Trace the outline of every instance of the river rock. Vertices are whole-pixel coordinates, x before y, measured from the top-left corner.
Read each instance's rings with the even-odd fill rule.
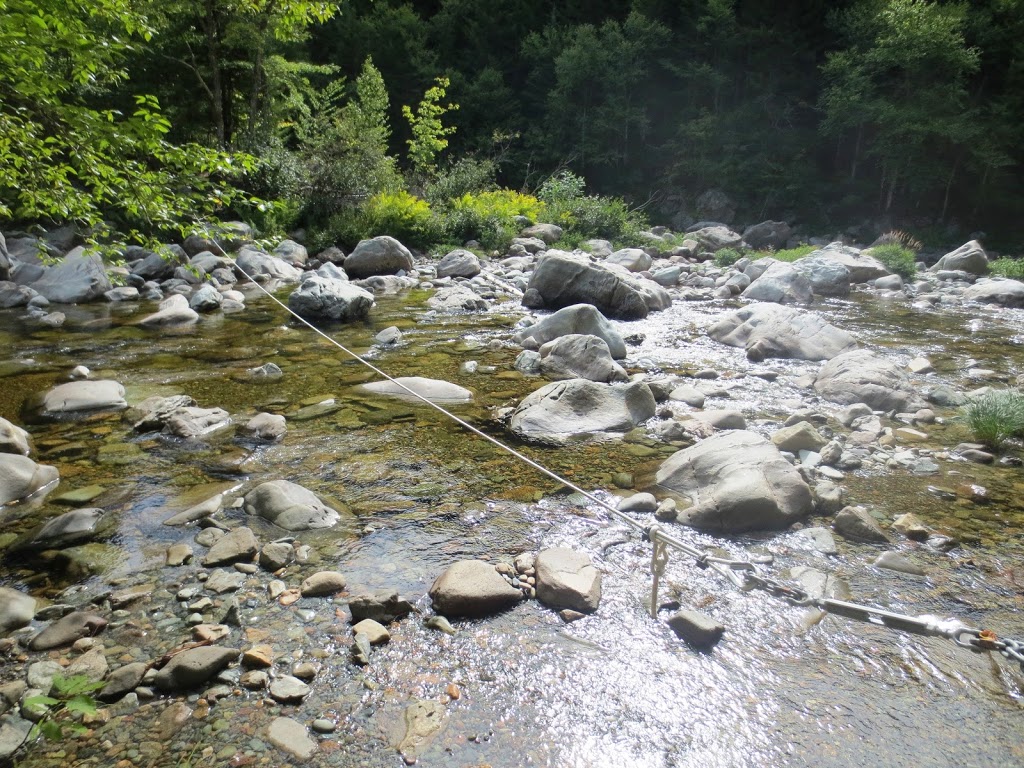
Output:
[[[769,220],[747,227],[742,234],[743,241],[753,249],[769,249],[778,250],[784,248],[792,234],[792,230],[788,223],[781,221],[773,221]]]
[[[462,249],[456,249],[445,255],[436,265],[437,278],[452,277],[461,277],[470,278],[480,274],[481,270],[480,262],[476,255],[469,251]]]
[[[189,300],[189,307],[195,311],[201,313],[214,311],[220,307],[224,299],[223,295],[215,288],[208,283],[201,286],[192,296]]]
[[[678,513],[678,520],[686,525],[705,530],[730,533],[761,529],[782,529],[803,518],[813,510],[812,492],[798,472],[768,440],[752,432],[735,430],[717,434],[678,452],[665,461],[657,472],[655,481],[660,488],[691,498],[693,506]]]
[[[926,571],[920,566],[898,553],[892,551],[883,552],[873,563],[877,567],[916,576],[923,577],[927,575]]]
[[[245,580],[246,574],[236,570],[228,570],[217,567],[209,576],[204,585],[207,590],[215,594],[223,594],[236,591],[241,588]]]
[[[88,541],[94,537],[105,511],[98,508],[81,508],[60,515],[47,521],[11,545],[12,551],[40,551],[48,549],[58,549]]]
[[[354,624],[352,628],[353,634],[364,634],[367,638],[371,645],[381,645],[390,642],[390,634],[385,626],[371,619],[364,619]]]
[[[283,415],[262,412],[257,414],[245,424],[238,427],[238,431],[241,435],[270,442],[281,441],[287,432],[287,421]]]
[[[611,323],[592,304],[575,304],[561,309],[535,323],[520,330],[513,336],[516,342],[523,345],[529,340],[538,348],[546,343],[563,336],[576,334],[597,336],[607,344],[612,358],[621,359],[626,357],[627,351],[625,343],[621,336]]]
[[[314,493],[299,485],[285,480],[275,480],[261,484],[245,495],[244,500],[245,509],[250,514],[255,514],[284,529],[294,531],[334,527],[342,518],[342,512],[327,506]],[[344,509],[344,516],[349,517],[351,513]]]
[[[714,252],[724,248],[734,248],[742,246],[743,240],[741,235],[722,225],[704,226],[687,234],[694,239],[707,251]]]
[[[986,253],[980,243],[975,239],[942,256],[928,271],[937,272],[945,270],[962,271],[974,275],[981,276],[987,274],[989,269],[989,260]]]
[[[225,410],[218,408],[207,409],[196,407],[183,407],[175,410],[167,419],[163,428],[163,432],[170,435],[187,439],[197,438],[209,433],[228,426],[230,422],[230,416]]]
[[[113,287],[107,275],[102,259],[98,253],[87,253],[83,247],[79,246],[68,253],[59,264],[47,268],[42,277],[30,285],[34,290],[51,302],[65,304],[75,304],[97,300]]]
[[[633,273],[642,272],[650,269],[652,262],[651,256],[643,250],[636,248],[625,248],[614,252],[606,258],[605,263],[618,265]]]
[[[539,350],[539,366],[542,373],[552,379],[567,379],[580,378],[607,383],[628,381],[628,375],[624,369],[613,360],[607,342],[595,336],[578,334],[569,334],[545,343]]]
[[[196,405],[195,400],[185,395],[176,395],[168,397],[153,396],[132,407],[127,415],[133,420],[133,428],[137,431],[147,431],[161,429],[173,413],[184,407],[192,407]]]
[[[310,687],[305,683],[297,678],[290,675],[282,675],[271,682],[269,691],[272,698],[281,703],[291,703],[298,702],[305,698],[310,692]]]
[[[623,512],[646,513],[653,513],[659,506],[658,501],[654,495],[650,493],[642,492],[633,495],[620,501],[617,506],[618,510]],[[531,565],[527,567],[533,567],[533,563]]]
[[[410,272],[414,267],[412,256],[408,249],[396,239],[388,236],[381,236],[360,241],[344,263],[344,269],[353,280],[379,275],[392,275],[401,271]]]
[[[427,301],[427,305],[432,309],[443,312],[466,311],[479,311],[488,309],[489,302],[481,297],[467,285],[461,283],[443,287],[437,290]]]
[[[301,285],[288,297],[288,307],[299,315],[308,319],[347,322],[364,319],[375,304],[373,293],[348,282],[324,277],[314,273],[308,273],[303,279]]]
[[[840,242],[833,242],[825,247],[809,254],[799,261],[819,260],[831,262],[848,270],[850,283],[868,283],[890,274],[888,268],[881,262],[866,252],[847,246]]]
[[[716,430],[747,430],[747,425],[742,412],[734,409],[711,409],[691,414],[692,419],[708,425]]]
[[[30,453],[30,437],[27,431],[5,419],[0,416],[0,453],[8,453],[26,456]]]
[[[26,306],[39,295],[31,288],[8,281],[0,281],[0,308],[13,308]]]
[[[29,625],[35,614],[36,599],[16,589],[0,586],[0,637],[4,637],[12,631]]]
[[[550,249],[538,260],[523,298],[523,304],[528,307],[558,309],[580,303],[593,304],[603,315],[622,320],[645,319],[651,310],[663,309],[671,304],[671,299],[662,287],[651,281],[633,277],[623,268],[620,273],[612,266],[591,263],[588,256]]]
[[[552,608],[567,608],[585,613],[591,613],[597,610],[601,596],[601,574],[593,565],[588,555],[563,547],[541,550],[535,561],[537,598]]]
[[[290,239],[285,239],[278,244],[273,250],[273,254],[293,267],[302,267],[308,262],[308,251],[304,246]]]
[[[492,564],[478,560],[466,560],[453,564],[433,582],[429,592],[435,611],[446,616],[459,616],[478,617],[500,612],[518,603],[522,598],[522,592],[512,586],[497,572]]]
[[[358,386],[359,389],[376,394],[388,396],[406,400],[416,401],[417,399],[398,384],[400,384],[432,402],[443,404],[467,403],[472,400],[473,394],[470,390],[449,382],[421,377],[397,377],[394,382],[389,381],[372,382]]]
[[[811,284],[793,265],[783,262],[774,262],[741,293],[744,299],[785,304],[810,304],[813,299]]]
[[[59,478],[58,470],[52,466],[38,464],[28,457],[16,454],[2,453],[0,457],[0,506],[25,499],[43,489],[56,483]]]
[[[70,645],[82,638],[95,636],[105,628],[108,622],[105,618],[95,613],[80,611],[74,611],[54,622],[46,627],[29,642],[29,649],[36,651],[41,651]]]
[[[831,259],[811,255],[800,259],[793,263],[793,268],[807,279],[810,283],[813,294],[820,296],[847,296],[850,292],[850,269]]]
[[[384,624],[388,624],[394,621],[400,620],[416,610],[413,604],[408,600],[401,597],[397,591],[384,589],[368,594],[360,594],[349,600],[349,608],[354,622],[369,619]]]
[[[112,410],[122,410],[127,408],[124,386],[114,380],[89,380],[70,382],[58,385],[44,394],[38,404],[39,413],[45,417],[55,417],[63,415]]]
[[[347,582],[346,578],[340,573],[336,571],[323,571],[311,575],[302,582],[300,589],[302,597],[321,597],[333,595],[344,590]]]
[[[769,358],[813,360],[828,360],[856,347],[856,340],[847,333],[827,322],[818,313],[772,303],[756,303],[726,314],[713,323],[707,331],[712,339],[731,346],[745,348],[749,359],[756,362]]]
[[[294,719],[286,717],[275,717],[267,730],[267,740],[272,744],[293,757],[301,761],[309,760],[318,750],[318,744],[310,735],[306,727]]]
[[[202,562],[205,567],[212,567],[230,564],[237,562],[251,562],[259,550],[259,544],[253,531],[247,527],[239,527],[220,538],[209,550]]]
[[[264,545],[259,554],[259,565],[266,570],[272,573],[288,565],[294,558],[294,547],[289,542],[272,542]]]
[[[819,371],[814,382],[814,388],[821,396],[841,404],[863,403],[876,410],[904,412],[914,412],[921,407],[919,394],[901,367],[893,362],[879,357],[867,350],[854,350],[842,354],[825,363]]]
[[[122,666],[114,670],[107,675],[105,684],[96,696],[100,701],[111,702],[118,700],[141,684],[144,677],[150,666],[143,662],[133,662]]]
[[[808,421],[801,421],[790,426],[781,428],[771,435],[771,441],[782,451],[798,454],[802,451],[817,451],[825,446],[828,441]]]
[[[188,262],[188,255],[184,250],[176,247],[169,246],[155,251],[145,250],[143,258],[131,264],[131,274],[139,277],[144,281],[163,281],[171,278],[177,266]]]
[[[1005,307],[1018,308],[1024,307],[1024,282],[1011,279],[996,278],[980,280],[966,289],[963,294],[964,298],[969,301],[988,304],[995,304]]]
[[[223,502],[224,493],[219,493],[165,520],[163,524],[169,526],[175,526],[186,525],[210,517],[221,509]]]
[[[157,312],[149,315],[138,321],[138,325],[148,328],[188,325],[196,323],[199,318],[198,313],[190,307],[187,299],[182,294],[173,294],[159,303]]]
[[[273,279],[285,282],[294,282],[300,279],[302,271],[280,258],[262,252],[250,247],[243,247],[236,256],[235,263],[235,268],[242,278],[249,279],[260,277],[264,280]]]
[[[562,443],[584,435],[627,432],[654,416],[656,405],[651,389],[642,382],[623,384],[603,384],[582,379],[572,379],[547,385],[527,396],[512,414],[509,424],[513,433],[523,438],[555,443]]]
[[[171,658],[164,667],[157,672],[153,679],[153,684],[161,690],[171,692],[191,690],[200,686],[217,675],[240,656],[240,650],[215,646],[206,646],[188,649],[178,653]]]
[[[692,646],[699,649],[707,649],[718,643],[725,631],[725,627],[714,619],[704,614],[689,610],[681,610],[672,615],[667,622],[676,635]]]
[[[888,537],[868,511],[860,507],[848,506],[841,510],[836,516],[832,524],[833,529],[845,537],[856,540],[875,543],[884,543],[890,541]]]
[[[527,227],[520,232],[520,237],[525,238],[538,238],[548,245],[550,245],[560,240],[563,234],[563,229],[558,225],[547,223],[539,223],[531,226]]]

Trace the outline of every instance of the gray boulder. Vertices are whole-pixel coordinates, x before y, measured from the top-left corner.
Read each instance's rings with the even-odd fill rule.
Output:
[[[22,455],[3,453],[0,457],[0,506],[23,500],[56,482],[59,478],[58,469],[48,465],[41,465]]]
[[[819,259],[839,265],[847,269],[850,283],[866,283],[871,282],[890,273],[887,267],[868,253],[845,245],[840,242],[834,242],[821,249],[811,253],[802,260]]]
[[[33,283],[31,288],[51,302],[66,304],[82,303],[101,299],[113,286],[108,278],[101,257],[96,253],[87,253],[81,245],[67,254],[61,263],[47,269],[41,278]]]
[[[215,288],[211,285],[207,283],[202,285],[192,296],[189,301],[189,307],[196,312],[212,312],[219,308],[224,299],[222,294]]]
[[[808,279],[790,264],[783,262],[774,262],[741,293],[742,297],[746,299],[784,304],[810,304],[813,299],[812,287]]]
[[[218,408],[207,409],[196,407],[181,407],[172,412],[165,421],[163,428],[163,433],[187,439],[197,438],[227,426],[230,422],[230,416],[225,410]]]
[[[964,298],[969,301],[988,304],[996,304],[1004,307],[1017,308],[1024,307],[1024,282],[1012,279],[984,279],[977,282],[966,289],[963,294]]]
[[[473,394],[470,390],[446,381],[430,379],[422,377],[397,377],[394,382],[390,381],[372,382],[363,385],[359,385],[359,389],[375,394],[388,396],[410,401],[419,400],[403,388],[399,384],[411,390],[427,400],[443,404],[466,403],[472,400]]]
[[[31,300],[39,295],[32,288],[9,281],[0,281],[0,308],[14,308],[28,305]]]
[[[365,240],[361,240],[344,262],[344,269],[353,280],[379,275],[392,275],[401,271],[410,272],[413,268],[413,259],[408,249],[396,239],[388,236],[380,236]]]
[[[189,263],[187,253],[181,248],[177,246],[166,246],[157,251],[146,251],[144,258],[132,265],[131,272],[144,280],[161,281],[171,278],[174,274],[176,267]]]
[[[453,311],[479,311],[488,309],[489,302],[481,297],[465,284],[456,284],[440,288],[426,302],[431,309],[448,312]]]
[[[396,590],[383,589],[372,593],[353,596],[349,601],[349,607],[353,623],[368,619],[386,625],[406,617],[411,613],[417,610],[412,602],[400,596]]]
[[[777,430],[771,437],[773,443],[782,451],[798,454],[802,451],[820,451],[828,442],[808,421],[801,421],[795,424]]]
[[[694,238],[707,251],[715,252],[724,248],[735,248],[743,245],[743,237],[738,233],[733,231],[726,226],[707,226],[689,233],[690,237]]]
[[[35,614],[36,599],[18,590],[6,587],[0,587],[0,637],[4,637],[12,631],[29,625]]]
[[[287,239],[280,242],[273,250],[273,255],[281,259],[293,267],[301,268],[308,262],[308,251],[304,246],[290,239]]]
[[[242,278],[252,278],[275,279],[287,282],[298,281],[302,274],[301,270],[289,264],[282,259],[248,247],[243,247],[236,256],[235,267]]]
[[[612,254],[613,250],[613,246],[610,241],[602,239],[589,239],[581,243],[580,247],[594,256],[598,258],[606,258]]]
[[[548,245],[550,245],[560,240],[563,234],[563,229],[557,225],[545,223],[540,223],[523,229],[520,233],[520,237],[525,238],[538,238]]]
[[[742,234],[742,239],[753,249],[783,249],[792,234],[792,228],[785,221],[773,221],[769,220],[747,227]]]
[[[819,371],[814,383],[814,389],[822,396],[832,401],[843,404],[864,403],[876,410],[906,412],[914,412],[924,406],[919,393],[912,384],[901,366],[877,356],[867,350],[855,350],[841,354],[825,363]]]
[[[655,482],[660,488],[689,498],[694,505],[678,512],[678,521],[695,528],[722,533],[736,533],[750,530],[783,529],[805,517],[813,510],[812,492],[798,472],[768,440],[758,434],[746,431],[730,431],[717,434],[676,453],[664,462],[656,474]]]
[[[44,394],[39,405],[41,412],[44,416],[50,416],[107,410],[124,410],[127,406],[124,387],[118,382],[111,380],[88,380],[71,382],[56,386]]]
[[[252,529],[243,526],[229,532],[217,540],[209,550],[201,563],[206,567],[212,567],[230,564],[237,562],[252,562],[259,549],[259,544]]]
[[[166,665],[156,673],[153,679],[154,686],[164,691],[186,691],[200,686],[216,676],[241,655],[241,650],[212,646],[190,648],[174,655]]]
[[[246,512],[260,517],[280,527],[290,531],[329,528],[334,527],[343,517],[351,519],[351,513],[347,510],[340,511],[328,506],[312,492],[301,486],[285,480],[274,480],[262,484],[247,493],[243,499]]]
[[[861,507],[848,506],[842,509],[835,517],[832,524],[833,529],[846,538],[862,541],[877,543],[888,543],[890,539],[867,510]]]
[[[6,245],[6,241],[2,233],[0,233],[0,281],[7,281],[9,277],[9,272],[11,264]]]
[[[535,561],[537,598],[550,607],[559,609],[566,608],[584,613],[591,613],[597,610],[601,597],[601,574],[593,565],[588,555],[563,547],[557,547],[540,551]]]
[[[605,259],[606,263],[615,264],[620,266],[626,269],[630,272],[642,272],[650,269],[653,262],[652,257],[643,250],[636,248],[625,248],[614,252]]]
[[[0,453],[9,453],[27,456],[30,451],[30,444],[29,433],[20,427],[1,417],[0,418]]]
[[[987,274],[989,267],[989,260],[985,251],[977,240],[972,240],[940,258],[938,262],[930,268],[931,273],[945,270],[960,271],[979,276]]]
[[[716,341],[732,346],[745,348],[749,359],[759,361],[770,358],[813,360],[827,360],[856,347],[856,340],[844,331],[830,324],[816,313],[792,307],[769,303],[756,303],[726,314],[713,323],[708,330],[708,335]]]
[[[620,272],[612,266],[591,263],[588,256],[550,249],[538,260],[523,298],[523,304],[528,307],[558,309],[580,303],[592,304],[606,316],[624,320],[643,319],[653,310],[663,309],[671,304],[671,299],[662,287],[651,281],[632,276],[623,268]]]
[[[609,321],[592,304],[577,304],[565,307],[516,333],[513,340],[522,345],[529,339],[538,347],[559,337],[572,334],[592,335],[602,339],[608,346],[611,356],[615,359],[625,358],[627,353],[625,342]]]
[[[850,270],[842,264],[834,260],[811,255],[795,261],[792,267],[810,282],[813,294],[821,296],[847,296],[850,292]]]
[[[649,387],[641,382],[625,384],[602,384],[579,378],[548,384],[527,396],[510,417],[510,428],[513,433],[523,438],[558,444],[589,435],[627,432],[654,416],[656,408],[654,397]]]
[[[514,606],[522,599],[522,592],[503,579],[492,564],[478,560],[468,560],[454,563],[434,581],[429,591],[434,610],[440,614],[452,617],[460,616],[477,617],[493,614]]]
[[[324,277],[317,274],[308,274],[297,289],[288,297],[288,307],[299,315],[309,319],[321,319],[346,322],[365,318],[375,303],[373,294],[366,290],[348,282]]]
[[[539,365],[541,373],[553,379],[573,379],[578,378],[607,383],[628,381],[628,375],[624,369],[613,360],[606,342],[596,336],[576,334],[569,334],[545,343],[539,350]]]
[[[189,325],[198,322],[199,314],[189,306],[189,302],[182,294],[173,294],[159,303],[157,312],[149,315],[137,322],[139,326],[148,328]]]
[[[462,249],[457,249],[450,252],[441,259],[436,266],[438,278],[451,277],[463,277],[470,278],[480,274],[481,270],[480,260],[472,252]]]
[[[286,418],[282,415],[263,412],[257,414],[245,424],[238,427],[239,434],[256,439],[274,442],[281,440],[287,432]]]

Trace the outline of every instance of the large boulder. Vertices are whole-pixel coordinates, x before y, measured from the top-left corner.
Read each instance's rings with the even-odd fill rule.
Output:
[[[580,303],[592,304],[607,316],[624,320],[643,319],[653,310],[663,309],[671,304],[671,299],[662,287],[651,281],[632,276],[627,270],[609,265],[591,263],[587,255],[549,249],[538,261],[523,298],[523,304],[528,307],[558,309]]]
[[[436,267],[438,278],[451,277],[460,277],[471,278],[481,273],[481,264],[476,255],[469,251],[462,249],[456,249],[445,255],[438,263]]]
[[[605,341],[613,358],[618,359],[625,358],[627,353],[625,342],[612,324],[592,304],[575,304],[561,309],[533,324],[522,329],[515,334],[514,339],[518,344],[524,344],[529,339],[538,347],[558,337],[573,334],[582,334],[596,336]]]
[[[784,304],[810,304],[813,299],[812,287],[808,279],[791,264],[784,262],[774,262],[740,294],[746,299]]]
[[[624,369],[613,360],[606,342],[596,336],[576,334],[570,334],[545,343],[539,350],[539,364],[542,373],[552,379],[569,379],[580,378],[607,383],[628,381],[628,375]]]
[[[448,616],[480,617],[499,612],[515,605],[522,599],[522,592],[503,579],[492,564],[478,560],[469,560],[454,563],[434,581],[429,591],[435,612]]]
[[[548,223],[539,223],[523,229],[520,233],[520,238],[537,238],[550,245],[561,239],[564,230],[559,226]]]
[[[325,277],[311,272],[303,280],[301,284],[288,298],[289,308],[306,319],[341,321],[351,321],[365,318],[375,303],[373,293],[345,281]]]
[[[29,433],[25,430],[1,417],[0,418],[0,453],[9,453],[27,456],[30,451],[30,444]]]
[[[707,226],[692,232],[688,235],[697,240],[704,249],[714,252],[724,248],[734,248],[743,245],[743,237],[725,226]]]
[[[490,304],[464,283],[459,284],[449,285],[438,289],[436,293],[428,299],[427,305],[432,309],[444,312],[463,311],[475,311],[486,310]]]
[[[792,230],[788,223],[781,221],[773,221],[769,220],[747,227],[742,234],[742,238],[751,248],[760,249],[772,249],[776,250],[784,248],[792,234]]]
[[[38,464],[28,457],[16,454],[2,453],[0,457],[0,506],[23,500],[56,482],[59,478],[58,470],[52,466]]]
[[[65,416],[91,413],[97,411],[119,411],[127,408],[124,388],[119,382],[112,380],[84,380],[59,384],[31,402],[29,408],[43,418],[59,418]]]
[[[624,248],[612,253],[605,261],[610,264],[615,264],[624,268],[633,273],[649,270],[653,262],[652,257],[645,251],[638,248]]]
[[[20,307],[28,305],[30,301],[38,295],[33,289],[25,285],[20,285],[11,281],[0,281],[0,308],[11,308]]]
[[[273,250],[273,254],[293,267],[301,268],[308,262],[308,252],[304,245],[289,239],[280,242]]]
[[[420,400],[407,390],[411,390],[417,395],[432,402],[444,404],[468,403],[472,400],[473,394],[471,390],[449,382],[421,377],[399,377],[391,381],[370,382],[359,386],[359,389],[376,394],[388,396],[409,401],[416,401]]]
[[[821,249],[808,254],[804,260],[821,259],[846,268],[849,273],[849,282],[854,283],[866,283],[891,274],[884,264],[867,253],[845,245],[840,242],[833,242]]]
[[[235,260],[235,267],[242,278],[251,279],[261,277],[265,279],[275,279],[287,282],[293,282],[300,279],[302,272],[299,268],[293,266],[282,259],[248,247],[243,247],[238,253]]]
[[[344,262],[344,269],[353,280],[379,275],[392,275],[401,271],[408,272],[413,269],[413,258],[408,249],[396,239],[388,236],[380,236],[365,240],[361,240]]]
[[[580,378],[548,384],[527,396],[511,415],[510,424],[511,431],[522,438],[558,444],[580,437],[613,433],[625,433],[654,416],[656,408],[654,397],[649,387],[640,381],[627,384],[601,384]]]
[[[247,513],[256,515],[280,527],[290,531],[296,531],[334,527],[343,518],[343,513],[327,505],[312,492],[297,484],[284,480],[276,480],[263,483],[247,493],[244,498],[244,506]],[[344,516],[350,519],[351,513],[344,509]]]
[[[9,272],[11,264],[6,245],[6,241],[2,233],[0,233],[0,281],[7,281],[9,277]]]
[[[537,597],[540,601],[554,608],[565,608],[584,613],[591,613],[597,610],[601,597],[602,575],[593,565],[588,555],[563,547],[557,547],[540,551],[535,560]]]
[[[1005,307],[1017,308],[1024,307],[1024,282],[1012,279],[984,279],[977,282],[966,289],[963,295],[965,299],[981,303],[995,304]]]
[[[913,412],[924,406],[920,394],[911,383],[902,367],[891,361],[879,357],[867,350],[854,350],[838,356],[825,363],[818,373],[813,387],[821,396],[841,404],[865,403],[873,409],[886,411]]]
[[[961,271],[980,276],[988,273],[989,265],[989,260],[985,251],[977,240],[971,240],[953,251],[946,254],[934,265],[929,270],[933,272],[948,270]]]
[[[827,360],[852,349],[857,345],[855,339],[844,331],[828,323],[819,314],[796,308],[769,303],[756,303],[729,313],[718,319],[708,330],[708,335],[717,341],[732,346],[745,348],[749,359],[759,361],[769,358],[813,360]]]
[[[72,304],[88,302],[102,298],[113,286],[107,276],[103,262],[98,253],[87,253],[81,245],[67,254],[62,262],[47,269],[41,278],[33,283],[31,287],[52,303]]]
[[[802,275],[810,282],[813,294],[821,296],[847,296],[850,292],[850,271],[847,267],[835,260],[811,255],[798,260],[792,264],[793,268]]]
[[[795,467],[788,462],[771,442],[756,433],[737,430],[717,434],[676,453],[664,462],[656,474],[655,482],[663,489],[689,498],[693,505],[679,512],[677,520],[695,528],[722,533],[736,533],[751,530],[782,529],[802,519],[813,510],[812,492]]]

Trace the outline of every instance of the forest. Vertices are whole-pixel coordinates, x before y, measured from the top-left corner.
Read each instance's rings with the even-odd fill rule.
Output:
[[[663,223],[680,230],[702,218],[701,197],[711,189],[725,193],[724,217],[744,223],[783,218],[807,231],[899,227],[938,245],[979,229],[1002,248],[1016,246],[1024,210],[1024,1],[935,2],[927,0],[589,0],[349,0],[0,0],[0,227],[71,222],[102,237],[156,238],[213,218],[245,218],[265,233],[303,230],[312,245],[346,244],[387,229],[421,247],[473,237],[497,246],[514,215],[560,214],[586,234],[615,237],[638,222]]]

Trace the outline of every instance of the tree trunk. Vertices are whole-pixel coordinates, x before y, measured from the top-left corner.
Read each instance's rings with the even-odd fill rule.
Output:
[[[950,199],[951,190],[958,168],[960,161],[959,156],[954,163],[949,175],[945,189],[944,198],[940,217],[940,221],[945,222]]]
[[[207,60],[210,71],[209,89],[211,96],[211,113],[217,136],[218,145],[225,148],[228,139],[227,122],[225,112],[224,84],[220,56],[220,32],[215,0],[205,0],[204,7],[205,13],[202,20],[203,30],[206,40]]]

